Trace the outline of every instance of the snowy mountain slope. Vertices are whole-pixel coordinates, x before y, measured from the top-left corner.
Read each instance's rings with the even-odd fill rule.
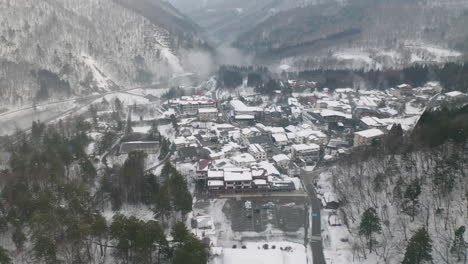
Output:
[[[384,50],[388,54],[395,53],[403,59],[397,59],[396,66],[420,60],[429,61],[444,61],[453,59],[454,50],[467,51],[466,42],[468,34],[465,29],[468,24],[468,1],[459,0],[435,1],[437,0],[409,1],[398,0],[392,1],[362,0],[342,2],[333,2],[303,7],[280,12],[264,21],[251,30],[238,37],[234,45],[247,51],[253,51],[261,58],[294,58],[301,57],[302,66],[307,63],[314,65],[322,65],[328,63],[330,67],[345,67],[354,66],[345,58],[336,58],[338,53],[374,52]],[[411,58],[411,54],[419,52],[425,55]],[[395,59],[392,55],[381,60]],[[443,54],[435,49],[443,49]]]
[[[121,87],[132,87],[153,83],[158,80],[183,72],[180,49],[195,49],[205,42],[197,36],[199,28],[169,5],[156,0],[131,1],[135,3],[131,10],[127,0],[42,0],[38,1],[28,0],[0,0],[0,91],[0,102],[4,105],[16,105],[36,100],[43,100],[65,96],[89,94],[98,91],[112,90]],[[143,14],[142,9],[155,15],[151,16]]]

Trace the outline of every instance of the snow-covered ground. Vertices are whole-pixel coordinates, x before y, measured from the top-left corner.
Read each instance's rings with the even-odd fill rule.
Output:
[[[133,216],[140,220],[147,221],[154,220],[154,214],[152,210],[148,207],[143,205],[136,206],[132,205],[123,205],[123,206],[120,210],[116,212],[111,210],[111,208],[106,208],[108,209],[104,210],[103,215],[108,222],[112,222],[112,217],[117,214],[119,213],[125,216],[130,217],[128,216]]]
[[[0,114],[0,136],[14,133],[17,129],[21,130],[30,128],[33,121],[38,121],[45,122],[54,119],[59,116],[63,113],[72,110],[79,105],[74,100],[68,100],[63,102],[59,103],[46,104],[36,107],[36,109],[32,108],[20,109]]]
[[[212,250],[215,256],[214,257],[210,264],[307,264],[306,250],[303,245],[295,243],[278,241],[274,242],[266,242],[246,243],[244,244],[245,248],[224,248]],[[265,245],[269,248],[267,250]]]

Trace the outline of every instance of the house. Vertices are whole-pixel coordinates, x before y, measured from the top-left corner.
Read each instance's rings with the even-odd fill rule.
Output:
[[[224,180],[226,189],[251,189],[252,187],[252,180],[253,180],[251,171],[248,169],[242,169],[240,170],[236,168],[237,169],[225,169],[224,172]]]
[[[384,129],[389,125],[387,124],[378,118],[376,117],[367,116],[360,119],[359,126],[363,128],[364,129],[369,129],[373,128]]]
[[[247,145],[249,144],[248,139],[252,137],[259,136],[261,135],[261,131],[256,127],[247,127],[249,128],[245,128],[241,129],[240,134],[240,140],[241,144]]]
[[[243,118],[248,118],[250,119],[253,115],[253,119],[254,119],[258,117],[263,113],[263,109],[259,107],[254,107],[246,106],[242,101],[235,99],[230,101],[230,107],[232,111],[232,115],[235,116],[236,121],[237,120]]]
[[[295,190],[294,182],[287,178],[281,177],[273,165],[263,161],[259,167],[255,166],[250,168],[240,167],[217,169],[209,169],[207,175],[207,186],[210,191],[219,192],[219,191],[230,192],[273,191],[282,191]]]
[[[199,160],[196,171],[196,180],[205,180],[208,178],[208,174],[209,168],[211,164],[211,161],[206,159],[202,159],[200,160]]]
[[[256,160],[251,154],[247,153],[242,153],[244,154],[241,154],[231,157],[231,159],[235,165],[242,167],[248,167],[257,162],[256,161]]]
[[[279,146],[284,146],[288,144],[288,138],[286,134],[284,133],[278,133],[276,134],[272,134],[273,141]]]
[[[413,87],[411,85],[407,84],[400,84],[402,85],[398,85],[397,88],[399,95],[400,96],[412,96],[413,94]]]
[[[355,131],[354,140],[354,146],[366,145],[371,143],[372,141],[373,140],[382,137],[384,134],[381,130],[377,129],[370,129],[362,131],[356,132]]]
[[[294,160],[299,160],[303,161],[307,164],[317,161],[319,159],[320,151],[320,146],[316,144],[310,143],[312,144],[300,144],[292,145],[291,150],[292,148],[292,156]]]
[[[217,120],[218,116],[219,113],[217,108],[199,108],[198,111],[198,118],[203,121],[216,120]]]
[[[284,168],[286,169],[290,160],[290,159],[287,155],[283,154],[277,154],[279,155],[274,155],[272,158],[275,162],[279,167]]]
[[[457,91],[453,91],[451,92],[445,93],[446,98],[447,96],[448,101],[452,101],[450,102],[461,100],[467,98],[467,95],[461,92]]]
[[[251,144],[250,146],[249,144],[248,152],[258,161],[266,160],[267,158],[267,154],[266,152],[261,145],[257,144]]]
[[[159,142],[157,141],[135,141],[131,142],[125,142],[121,143],[119,152],[123,154],[127,154],[133,151],[142,151],[148,154],[154,154],[158,152],[159,148]]]
[[[255,116],[253,115],[248,115],[244,114],[242,115],[235,115],[234,118],[235,121],[241,123],[246,124],[250,124],[255,121]]]
[[[273,143],[270,137],[266,136],[255,136],[248,138],[248,140],[247,145],[252,144],[258,144],[262,146],[266,152],[270,151],[271,150],[271,146]]]
[[[182,137],[178,137],[174,139],[174,143],[176,148],[176,150],[178,150],[182,148],[188,147],[190,146],[190,142],[186,139],[188,138]]]

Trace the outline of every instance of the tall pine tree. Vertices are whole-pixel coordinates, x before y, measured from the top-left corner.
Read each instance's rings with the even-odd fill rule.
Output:
[[[427,262],[432,261],[432,242],[425,228],[421,228],[412,236],[407,246],[406,250],[402,264],[419,264]]]
[[[362,216],[361,223],[359,227],[359,235],[363,236],[367,239],[369,248],[369,251],[372,252],[373,246],[373,234],[376,233],[380,233],[381,231],[381,226],[380,219],[377,214],[375,208],[368,208],[364,213]]]

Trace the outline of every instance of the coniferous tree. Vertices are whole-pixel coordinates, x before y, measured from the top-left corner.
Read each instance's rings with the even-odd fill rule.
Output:
[[[11,258],[8,251],[1,247],[0,248],[0,264],[11,264],[12,262]]]
[[[402,264],[419,264],[432,261],[432,242],[425,228],[421,228],[412,236],[407,246],[406,250]]]
[[[465,226],[461,226],[455,231],[455,235],[451,249],[452,253],[457,256],[457,260],[460,261],[464,256],[466,259],[466,243],[464,239],[464,234],[466,230]]]
[[[191,234],[186,237],[184,241],[180,247],[176,249],[172,262],[172,264],[186,264],[188,263],[193,264],[205,264],[208,262],[209,254],[207,249],[203,243]]]
[[[418,198],[421,193],[421,187],[419,181],[415,180],[414,179],[407,187],[404,196],[408,205],[405,205],[405,210],[411,217],[411,221],[414,221],[414,218],[416,214],[416,210],[419,203],[419,202]]]
[[[363,214],[361,220],[361,222],[359,226],[359,235],[363,236],[367,239],[368,243],[369,251],[372,252],[373,248],[373,234],[382,232],[381,231],[381,226],[380,219],[377,214],[375,208],[368,208]]]
[[[189,234],[189,232],[186,226],[183,222],[178,221],[173,227],[171,232],[172,238],[173,236],[173,241],[178,242],[182,242],[186,239]]]

